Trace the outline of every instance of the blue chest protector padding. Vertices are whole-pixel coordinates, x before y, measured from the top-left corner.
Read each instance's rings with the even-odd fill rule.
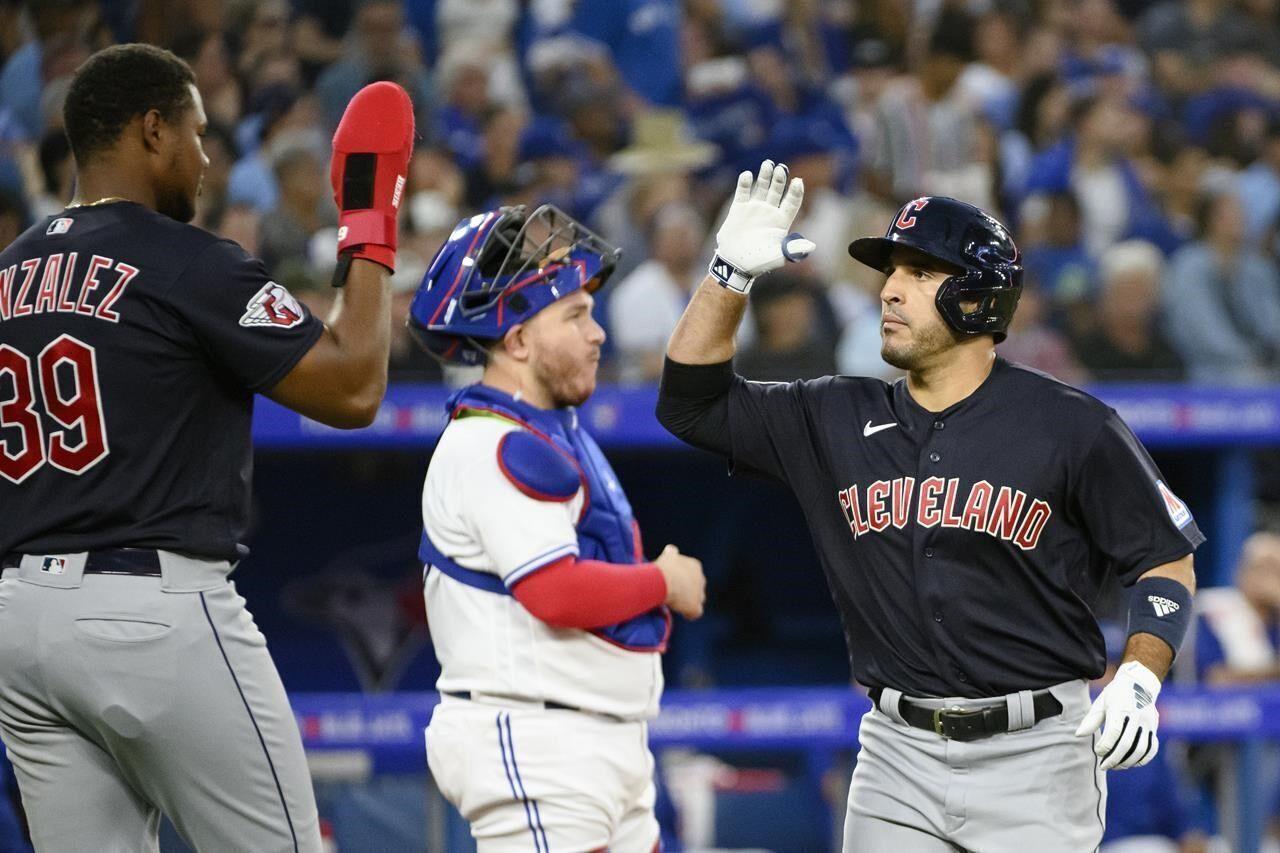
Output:
[[[458,390],[446,404],[452,418],[469,413],[491,413],[521,424],[528,438],[509,434],[516,450],[499,455],[500,462],[511,469],[506,474],[519,488],[521,481],[535,490],[547,492],[541,499],[568,500],[581,484],[585,486],[584,509],[576,524],[580,558],[619,564],[644,563],[644,556],[638,552],[635,521],[629,503],[613,471],[595,441],[578,426],[576,409],[543,410],[520,401],[497,389],[477,384]],[[618,624],[592,630],[599,637],[631,651],[664,651],[671,624],[669,610],[664,605]],[[440,552],[424,533],[419,555],[423,562],[460,582],[498,594],[511,594],[497,576],[463,568]],[[526,443],[532,439],[552,446],[570,463],[578,477],[567,497],[562,497],[570,486],[563,474]]]
[[[499,442],[497,454],[499,466],[507,479],[523,493],[538,500],[556,502],[566,502],[576,495],[582,484],[578,468],[569,457],[550,442],[525,429],[509,431]]]

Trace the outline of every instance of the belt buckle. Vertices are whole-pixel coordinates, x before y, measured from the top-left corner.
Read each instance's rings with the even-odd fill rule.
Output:
[[[958,706],[945,706],[934,710],[932,715],[934,732],[939,736],[945,739],[951,739],[950,735],[946,733],[944,725],[944,714],[951,715],[972,716],[981,714],[981,709],[968,709]]]

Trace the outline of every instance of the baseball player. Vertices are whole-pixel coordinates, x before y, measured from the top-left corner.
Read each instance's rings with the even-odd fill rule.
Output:
[[[428,764],[439,789],[469,822],[481,853],[505,851],[651,853],[660,839],[646,721],[656,714],[663,687],[661,660],[672,624],[668,608],[690,619],[702,615],[705,585],[700,563],[669,545],[655,561],[647,563],[630,505],[606,459],[578,419],[576,408],[593,392],[604,332],[591,316],[593,294],[612,274],[619,252],[551,205],[530,212],[524,207],[501,208],[461,222],[434,259],[411,306],[410,325],[424,347],[447,363],[484,364],[482,380],[457,392],[449,401],[450,420],[431,459],[424,484],[421,549],[428,620],[442,672],[437,684],[441,698],[426,733]]]
[[[882,237],[858,239],[849,248],[853,257],[887,274],[882,291],[882,358],[908,373],[896,384],[845,375],[792,383],[751,383],[733,374],[734,337],[754,278],[812,250],[812,244],[788,231],[802,201],[803,185],[767,160],[757,176],[741,174],[711,268],[670,339],[658,410],[660,422],[687,442],[729,458],[732,469],[778,478],[799,497],[843,623],[856,680],[867,687],[875,705],[863,720],[845,827],[846,851],[1087,851],[1102,839],[1106,770],[1142,765],[1158,750],[1156,697],[1186,628],[1194,585],[1191,554],[1204,536],[1116,412],[1078,390],[996,356],[1019,297],[1022,275],[1017,248],[1004,228],[988,214],[954,199],[926,197],[906,203]],[[1086,683],[1105,669],[1105,642],[1090,608],[1108,574],[1133,588],[1124,661],[1115,679],[1091,705]]]
[[[190,225],[207,161],[200,145],[207,121],[190,67],[165,50],[138,44],[111,47],[92,56],[75,74],[64,105],[65,126],[77,167],[77,197],[66,210],[38,222],[0,254],[0,699],[0,731],[15,770],[37,851],[155,850],[162,811],[195,850],[318,851],[321,845],[315,801],[297,727],[266,644],[227,575],[245,553],[251,467],[250,424],[255,393],[262,393],[316,420],[344,428],[370,422],[385,388],[390,322],[388,271],[395,263],[397,205],[414,134],[411,106],[405,92],[390,83],[373,84],[353,97],[334,138],[332,175],[342,222],[338,283],[346,283],[341,310],[326,327],[236,245]]]

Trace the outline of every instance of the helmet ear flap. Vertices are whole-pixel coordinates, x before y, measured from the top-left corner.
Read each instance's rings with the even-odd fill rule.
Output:
[[[470,366],[484,365],[488,354],[474,339],[432,331],[410,318],[408,326],[411,335],[423,350],[443,364],[458,364]]]
[[[947,278],[939,288],[935,297],[936,307],[946,323],[954,330],[966,335],[993,334],[997,344],[1003,341],[1021,293],[1021,269],[1013,265],[999,264],[985,269],[973,269]],[[975,302],[976,306],[967,312],[962,305],[966,302]]]

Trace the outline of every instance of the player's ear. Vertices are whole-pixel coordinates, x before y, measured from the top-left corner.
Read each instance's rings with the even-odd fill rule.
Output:
[[[527,361],[530,353],[529,331],[527,325],[522,322],[508,329],[503,338],[503,347],[508,356],[519,362]]]
[[[163,138],[169,130],[159,110],[151,109],[142,114],[140,121],[139,133],[145,150],[149,153],[158,153],[163,148]]]

